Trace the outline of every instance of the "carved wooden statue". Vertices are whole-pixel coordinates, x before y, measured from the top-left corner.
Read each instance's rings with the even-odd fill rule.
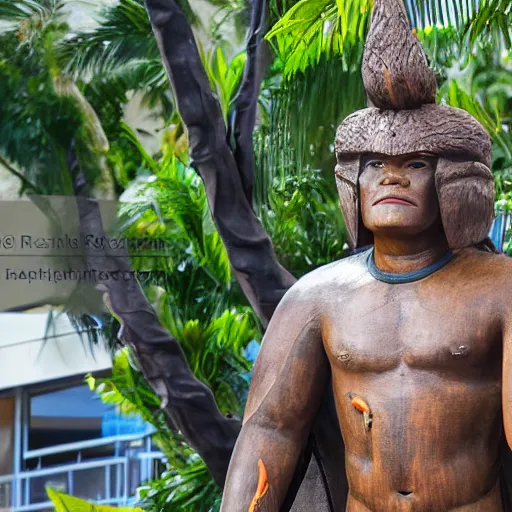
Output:
[[[221,512],[280,512],[327,389],[331,385],[346,454],[329,463],[329,472],[338,482],[331,481],[330,510],[354,512],[499,512],[510,509],[508,489],[509,447],[512,440],[512,260],[496,253],[486,237],[493,219],[494,183],[490,169],[491,141],[484,128],[464,110],[435,104],[436,82],[417,38],[411,31],[402,0],[376,0],[364,55],[362,73],[370,107],[348,117],[336,132],[336,178],[344,217],[354,248],[371,246],[357,254],[313,271],[294,284],[281,301],[268,326],[255,368],[242,428],[229,466]],[[345,471],[348,482],[348,496],[340,497],[335,487],[343,488]],[[342,445],[341,439],[331,442],[334,458]]]
[[[461,110],[435,105],[436,84],[418,40],[413,36],[401,0],[376,0],[362,70],[370,107],[345,119],[336,136],[336,175],[341,204],[352,244],[361,253],[313,272],[298,281],[278,263],[269,238],[252,209],[253,158],[252,138],[261,72],[262,37],[266,8],[266,0],[254,0],[244,74],[228,128],[212,93],[190,26],[175,0],[146,0],[146,7],[189,139],[193,165],[204,182],[212,214],[236,275],[251,305],[268,328],[255,370],[244,420],[220,414],[211,391],[192,375],[178,341],[163,328],[136,279],[101,282],[109,306],[121,320],[120,340],[133,348],[145,376],[161,399],[170,427],[178,429],[203,458],[217,483],[223,487],[229,467],[222,507],[223,512],[359,512],[444,512],[511,511],[512,465],[507,441],[512,441],[511,386],[510,378],[512,330],[511,260],[496,254],[486,237],[493,215],[493,179],[489,169],[491,148],[488,133],[470,116]],[[103,234],[100,212],[71,147],[69,158],[83,233]],[[129,257],[107,250],[86,252],[87,265],[98,270],[130,270]]]

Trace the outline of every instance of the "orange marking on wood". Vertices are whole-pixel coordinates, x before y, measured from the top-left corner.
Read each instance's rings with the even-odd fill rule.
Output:
[[[388,68],[384,66],[383,69],[383,75],[385,86],[385,88],[388,93],[391,100],[393,104],[397,104],[397,100],[395,92],[393,88],[391,73],[389,72]]]
[[[250,505],[248,512],[256,512],[256,508],[260,500],[264,497],[267,492],[269,487],[268,480],[268,475],[263,461],[260,458],[258,461],[258,480],[257,489],[253,499]]]
[[[370,409],[367,403],[363,400],[362,399],[357,397],[353,397],[351,400],[352,405],[359,411],[363,413],[370,413]]]

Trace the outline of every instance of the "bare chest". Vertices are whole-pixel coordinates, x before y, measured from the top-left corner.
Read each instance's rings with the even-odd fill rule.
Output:
[[[482,296],[457,296],[453,291],[441,290],[437,293],[435,289],[425,292],[422,287],[412,284],[395,286],[378,283],[358,291],[342,301],[334,301],[324,318],[324,343],[332,365],[349,372],[384,372],[393,370],[402,364],[419,369],[452,373],[462,375],[471,375],[494,372],[501,363],[501,338],[499,324],[493,311],[493,305]]]

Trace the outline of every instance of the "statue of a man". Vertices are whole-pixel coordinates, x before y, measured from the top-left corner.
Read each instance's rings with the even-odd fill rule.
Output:
[[[417,39],[411,30],[402,0],[376,0],[363,60],[363,77],[370,107],[348,117],[338,129],[336,140],[336,176],[342,209],[353,247],[371,246],[355,255],[316,270],[299,280],[283,298],[268,328],[255,366],[242,429],[231,460],[221,508],[223,512],[280,511],[298,461],[332,374],[332,388],[345,448],[345,466],[349,489],[346,511],[352,512],[481,512],[506,511],[506,498],[501,487],[501,458],[506,440],[512,444],[512,300],[512,261],[495,253],[485,239],[493,219],[494,183],[490,168],[491,146],[489,135],[479,123],[463,110],[435,104],[436,81]]]

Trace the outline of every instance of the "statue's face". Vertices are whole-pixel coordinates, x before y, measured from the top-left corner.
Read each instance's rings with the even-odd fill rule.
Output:
[[[364,226],[375,234],[379,233],[390,236],[416,235],[426,231],[435,224],[441,222],[439,206],[434,177],[437,158],[421,154],[410,154],[391,157],[386,155],[368,154],[362,158],[362,170],[359,180],[362,219]]]

